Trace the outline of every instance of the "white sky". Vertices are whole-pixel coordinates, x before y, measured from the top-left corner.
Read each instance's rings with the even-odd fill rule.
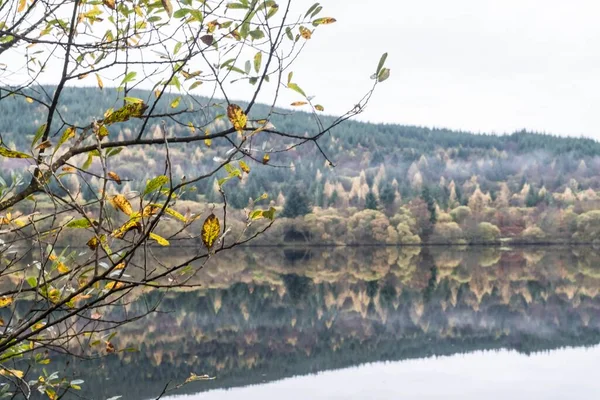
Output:
[[[478,132],[512,132],[523,128],[557,134],[600,138],[600,113],[598,109],[600,97],[600,5],[597,1],[485,0],[381,0],[369,2],[362,0],[321,0],[326,14],[335,17],[339,22],[318,30],[296,69],[305,71],[306,76],[299,75],[297,81],[319,95],[318,100],[324,104],[329,112],[342,112],[369,84],[368,77],[373,71],[381,54],[389,51],[388,64],[392,71],[391,78],[380,87],[362,120],[463,129]],[[313,1],[300,0],[308,7]]]
[[[370,78],[382,53],[389,52],[387,65],[392,70],[390,79],[379,86],[366,112],[360,116],[362,120],[467,130],[475,132],[508,133],[522,129],[565,135],[600,138],[600,112],[596,112],[600,98],[600,4],[595,0],[560,1],[556,0],[377,0],[320,0],[325,10],[319,15],[335,17],[338,22],[330,26],[320,26],[294,67],[294,80],[310,95],[316,95],[315,102],[324,105],[328,114],[340,114],[351,108],[372,84]],[[236,86],[233,98],[248,100],[253,87]],[[296,15],[303,13],[315,0],[293,0]],[[279,105],[284,106],[301,99],[294,92],[284,91]],[[267,87],[260,100],[268,102],[273,91]],[[91,77],[76,84],[95,85],[95,78]],[[203,87],[194,93],[207,95],[210,88]],[[57,83],[43,77],[45,83]]]

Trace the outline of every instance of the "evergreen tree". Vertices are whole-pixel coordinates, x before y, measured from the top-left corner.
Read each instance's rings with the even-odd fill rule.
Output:
[[[429,211],[430,215],[430,221],[433,226],[437,221],[437,211],[435,205],[435,201],[428,187],[426,186],[425,186],[422,191],[421,198],[426,202],[428,211]]]
[[[365,208],[368,209],[376,210],[377,208],[377,200],[375,194],[370,190],[367,194],[365,198]]]
[[[526,197],[525,202],[527,207],[536,207],[540,199],[539,198],[537,191],[535,190],[533,185],[530,185],[528,193]]]
[[[384,207],[389,208],[392,206],[395,200],[395,192],[391,185],[387,184],[382,188],[380,192],[379,199],[383,205]]]
[[[293,218],[311,213],[312,209],[307,196],[294,185],[288,194],[287,193],[284,209],[281,215],[283,217],[289,218]]]

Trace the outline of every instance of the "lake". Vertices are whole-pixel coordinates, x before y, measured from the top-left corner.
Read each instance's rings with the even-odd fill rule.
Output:
[[[190,383],[166,399],[402,399],[534,399],[591,398],[600,391],[600,381],[594,378],[600,362],[600,254],[594,249],[585,247],[469,248],[425,247],[299,248],[295,249],[267,248],[241,249],[221,254],[210,261],[197,277],[203,288],[146,294],[130,306],[131,311],[162,298],[160,312],[121,328],[113,341],[117,348],[137,347],[138,352],[112,354],[98,361],[71,361],[68,370],[86,379],[83,390],[96,400],[122,394],[124,399],[155,399],[167,382],[182,383],[191,373],[208,375],[216,379]],[[164,256],[168,258],[183,257],[180,250]]]

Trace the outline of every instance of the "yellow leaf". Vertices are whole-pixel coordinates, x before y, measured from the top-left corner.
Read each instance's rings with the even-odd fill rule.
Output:
[[[164,246],[168,246],[170,245],[169,241],[162,237],[154,233],[150,233],[149,237],[157,242],[159,245]]]
[[[11,150],[4,147],[0,147],[0,156],[6,157],[9,158],[32,158],[30,155],[16,151]]]
[[[270,158],[269,154],[266,154],[263,156],[262,163],[266,165],[267,164],[269,163],[270,159]]]
[[[324,111],[324,107],[322,105],[318,104],[316,106],[315,104],[315,109],[319,111]]]
[[[239,105],[234,104],[230,104],[227,109],[227,115],[234,128],[238,133],[242,134],[246,126],[247,122],[247,117]]]
[[[325,17],[314,20],[313,23],[312,21],[313,26],[323,25],[335,23],[336,21],[336,19],[331,17]]]
[[[312,32],[308,29],[303,26],[300,26],[299,30],[302,37],[307,40],[312,38]]]
[[[292,103],[291,102],[291,106],[300,106],[308,104],[307,102],[301,101],[297,101]]]
[[[214,244],[220,233],[220,223],[218,219],[215,215],[211,213],[204,222],[202,229],[202,240],[205,246],[210,250]]]
[[[116,208],[120,210],[127,215],[132,215],[133,211],[132,207],[128,200],[124,196],[119,194],[114,196],[110,199],[111,204]]]
[[[19,378],[23,378],[25,376],[24,375],[23,371],[12,369],[6,369],[2,368],[1,370],[0,368],[0,375],[5,376],[14,376]]]
[[[43,328],[46,324],[45,322],[39,322],[35,324],[32,328],[33,331],[36,331]]]
[[[69,166],[65,166],[60,169],[64,172],[74,172],[75,170],[75,168]]]
[[[99,239],[97,236],[92,237],[86,244],[91,250],[96,250],[99,244],[107,242],[106,241],[106,236],[103,234],[102,234]]]
[[[205,139],[204,142],[207,147],[211,147],[212,141],[212,139]]]
[[[59,262],[57,267],[58,271],[58,272],[62,274],[70,272],[70,270],[64,263],[60,262]]]
[[[105,5],[109,8],[113,10],[117,9],[116,8],[115,0],[103,0],[104,5]]]
[[[17,10],[18,12],[22,12],[25,8],[26,6],[26,0],[19,0],[18,8]]]
[[[123,287],[124,285],[124,283],[122,282],[118,282],[112,281],[106,284],[104,289],[107,290],[115,290]]]
[[[181,98],[179,97],[176,98],[171,102],[170,107],[173,108],[177,108],[179,106]]]
[[[171,3],[170,0],[161,0],[163,6],[167,13],[169,17],[171,17],[173,12],[173,8]]]
[[[27,103],[31,103],[30,104],[34,102],[34,100],[30,97],[26,97],[26,99],[25,99]]]
[[[121,179],[117,173],[110,171],[107,175],[118,184],[120,185],[122,183]]]
[[[248,174],[249,172],[250,174],[250,169],[248,165],[243,161],[239,161],[239,165],[242,171]]]
[[[122,263],[117,264],[114,269],[117,270],[121,270],[125,268],[126,264],[125,262],[120,262]]]
[[[3,296],[1,297],[0,298],[0,308],[3,308],[9,306],[11,303],[12,305],[13,300],[11,297]]]
[[[132,230],[136,230],[139,233],[141,233],[142,227],[140,223],[140,222],[135,219],[132,219],[124,224],[118,229],[113,232],[112,236],[120,239],[124,237],[126,233]]]

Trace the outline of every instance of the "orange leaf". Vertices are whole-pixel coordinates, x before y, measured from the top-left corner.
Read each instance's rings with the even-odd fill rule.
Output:
[[[297,101],[292,103],[291,102],[291,106],[300,106],[308,104],[307,102],[301,101]]]
[[[107,175],[118,184],[120,185],[122,183],[121,179],[117,173],[110,171]]]
[[[308,29],[303,26],[300,26],[299,30],[302,37],[307,40],[311,39],[312,35],[312,32]]]

